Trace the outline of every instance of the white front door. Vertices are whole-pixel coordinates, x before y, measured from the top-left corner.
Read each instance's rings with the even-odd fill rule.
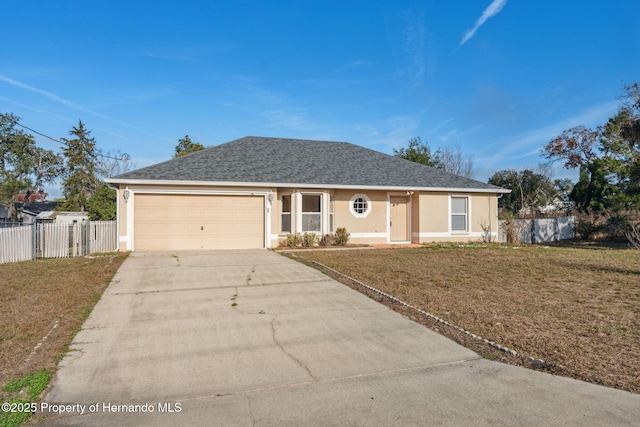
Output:
[[[390,224],[389,228],[390,232],[390,242],[405,242],[409,241],[408,232],[409,227],[408,212],[408,198],[405,196],[390,196],[389,202],[390,204],[389,210],[390,214]]]

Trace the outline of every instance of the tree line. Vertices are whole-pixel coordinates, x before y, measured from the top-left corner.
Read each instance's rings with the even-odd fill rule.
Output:
[[[89,212],[91,220],[115,220],[115,190],[111,189],[101,180],[106,177],[129,169],[128,155],[103,153],[98,149],[94,138],[81,120],[69,131],[70,138],[53,139],[62,145],[61,154],[38,146],[33,136],[22,129],[20,118],[11,113],[0,113],[0,204],[6,207],[12,220],[17,222],[19,211],[29,202],[35,200],[45,201],[47,195],[44,191],[43,186],[61,180],[64,200],[58,209],[68,211]],[[16,210],[16,201],[23,201],[19,204]]]
[[[488,183],[512,190],[510,194],[506,194],[499,199],[502,216],[512,217],[528,214],[540,214],[550,210],[576,211],[582,213],[618,215],[622,212],[637,212],[640,207],[640,84],[634,83],[623,87],[624,92],[616,114],[604,124],[594,129],[578,126],[566,130],[546,144],[542,150],[544,161],[537,168],[520,170],[510,169],[495,172],[489,179]],[[473,176],[473,161],[470,156],[462,154],[460,149],[440,148],[434,151],[419,138],[412,138],[406,147],[393,150],[396,156],[468,177]],[[575,183],[568,179],[552,179],[552,163],[562,161],[565,169],[579,169],[579,179]]]
[[[88,212],[90,220],[116,220],[116,191],[103,182],[104,178],[127,172],[133,167],[127,154],[100,150],[90,132],[81,120],[69,132],[69,138],[52,139],[62,145],[60,154],[37,146],[35,138],[23,129],[29,129],[20,124],[20,118],[11,113],[0,113],[0,204],[6,207],[12,221],[17,221],[21,210],[31,201],[45,201],[47,196],[43,188],[47,184],[61,181],[64,199],[57,209],[64,211]],[[205,148],[202,144],[192,141],[189,136],[179,139],[175,150],[174,159]]]
[[[594,129],[578,126],[566,130],[545,145],[542,152],[548,163],[543,163],[536,169],[509,169],[496,172],[489,178],[488,183],[513,190],[499,199],[502,216],[514,216],[543,213],[547,209],[572,209],[584,213],[638,211],[640,207],[640,83],[623,86],[624,91],[617,113],[604,124]],[[103,182],[104,178],[128,171],[131,167],[128,156],[118,153],[104,153],[97,148],[96,142],[82,120],[68,132],[71,137],[58,140],[62,145],[61,154],[37,146],[34,137],[23,130],[19,118],[10,113],[0,115],[0,203],[7,207],[13,219],[18,218],[14,202],[21,200],[25,203],[31,200],[46,198],[43,186],[61,179],[64,201],[59,208],[68,211],[88,211],[92,220],[115,220],[116,192]],[[418,136],[408,140],[407,146],[392,150],[395,156],[470,178],[474,175],[473,157],[462,152],[459,146],[440,147],[434,150]],[[551,179],[551,163],[561,161],[566,169],[579,169],[579,180],[575,183],[567,179]],[[175,147],[174,159],[201,150],[204,146],[185,135]]]
[[[569,196],[581,212],[594,211],[606,211],[637,210],[640,206],[640,85],[636,83],[624,87],[624,94],[616,114],[605,123],[594,129],[579,126],[568,129],[552,140],[544,148],[546,157],[553,161],[562,161],[567,169],[579,169],[579,179],[573,188]]]
[[[509,169],[497,172],[489,179],[488,183],[513,190],[510,194],[505,194],[500,201],[502,212],[511,214],[533,211],[551,203],[559,196],[566,198],[567,190],[561,191],[562,186],[571,186],[572,184],[563,180],[552,181],[548,165],[542,164],[535,170],[530,169],[518,170]],[[468,178],[473,178],[475,171],[473,156],[463,153],[459,146],[439,147],[433,151],[427,142],[418,137],[409,139],[407,146],[392,150],[395,156]]]

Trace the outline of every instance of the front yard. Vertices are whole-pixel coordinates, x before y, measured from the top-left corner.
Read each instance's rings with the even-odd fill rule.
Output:
[[[317,261],[488,340],[527,356],[548,362],[554,366],[544,368],[553,373],[640,393],[640,251],[594,247],[467,245],[434,245],[421,248],[335,251],[311,251],[298,253],[306,259]],[[527,364],[526,360],[511,356],[442,324],[435,322],[405,308],[389,303],[396,309],[484,355],[511,363]]]
[[[67,351],[74,335],[78,331],[128,254],[106,254],[102,256],[36,260],[10,264],[0,264],[0,401],[13,403],[37,402],[41,391],[45,388],[59,361]],[[20,425],[29,414],[3,411],[0,415],[0,426]]]

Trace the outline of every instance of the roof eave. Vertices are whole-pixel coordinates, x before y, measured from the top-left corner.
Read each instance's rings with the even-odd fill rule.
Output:
[[[401,191],[426,191],[449,192],[463,192],[486,193],[494,194],[499,193],[508,194],[512,190],[501,188],[493,188],[471,187],[466,188],[454,187],[385,186],[365,185],[347,185],[325,184],[293,183],[259,182],[248,182],[204,181],[190,181],[156,180],[122,179],[108,178],[104,181],[114,187],[110,184],[131,185],[154,185],[177,186],[212,186],[235,187],[272,187],[295,188],[318,189],[343,189],[366,190]]]

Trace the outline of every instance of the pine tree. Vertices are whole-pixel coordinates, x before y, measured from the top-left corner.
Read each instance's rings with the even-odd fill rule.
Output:
[[[86,129],[83,123],[79,120],[79,125],[70,131],[70,135],[75,136],[72,140],[63,138],[66,146],[63,150],[63,154],[65,158],[65,166],[63,187],[63,191],[65,198],[65,202],[62,207],[63,210],[84,212],[89,198],[97,191],[100,183],[98,178],[97,153],[95,139],[90,137],[90,131]]]
[[[175,153],[174,158],[176,158],[199,151],[206,149],[203,145],[198,142],[193,142],[187,134],[184,138],[180,139],[178,144],[175,148]]]

